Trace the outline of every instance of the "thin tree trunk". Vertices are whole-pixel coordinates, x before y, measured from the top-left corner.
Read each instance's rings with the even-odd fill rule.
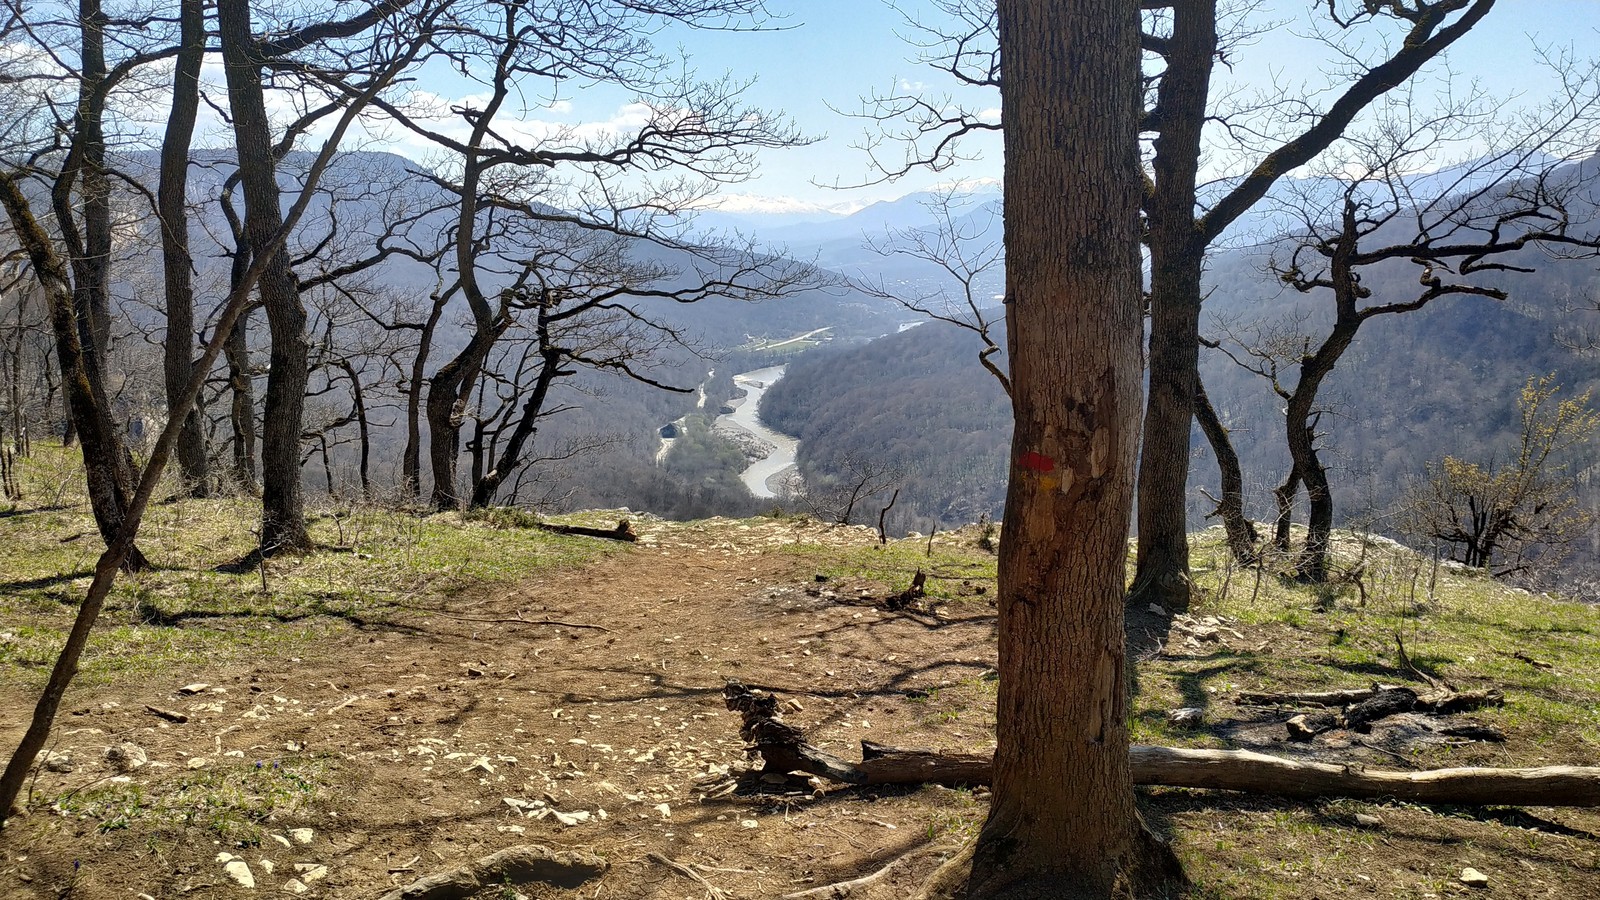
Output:
[[[496,493],[505,480],[522,465],[522,454],[527,442],[533,438],[550,389],[556,379],[572,372],[560,369],[561,353],[550,345],[547,328],[541,325],[540,334],[542,365],[531,392],[523,407],[520,417],[510,437],[491,470],[478,479],[471,498],[471,507],[476,508],[486,507],[492,503]]]
[[[175,65],[172,103],[161,149],[157,201],[161,232],[167,320],[164,350],[164,378],[168,410],[175,408],[174,398],[187,386],[193,364],[194,346],[194,318],[193,265],[188,236],[187,179],[190,149],[199,105],[199,77],[205,51],[206,28],[203,0],[181,0],[179,9],[181,33],[179,53]],[[186,420],[175,452],[184,491],[197,498],[211,494],[211,477],[202,424],[202,411],[197,403]]]
[[[422,394],[425,383],[426,362],[431,352],[434,333],[448,300],[448,295],[440,294],[433,297],[433,306],[421,332],[412,362],[407,390],[406,425],[406,440],[402,455],[402,480],[401,489],[405,498],[409,500],[415,499],[420,493],[420,463]]]
[[[15,177],[0,174],[0,205],[4,206],[18,240],[25,249],[48,306],[69,416],[70,434],[77,437],[82,452],[91,508],[102,537],[109,546],[121,529],[129,502],[129,470],[126,451],[103,399],[106,393],[95,385],[96,370],[90,366],[81,341],[83,330],[78,324],[77,308],[66,266],[32,212]],[[133,544],[121,562],[134,572],[144,569],[149,563]]]
[[[968,898],[1110,898],[1120,884],[1140,883],[1156,853],[1142,830],[1134,802],[1129,762],[1123,624],[1123,572],[1141,397],[1138,120],[1139,86],[1139,7],[1116,0],[1003,0],[998,4],[1004,116],[1008,339],[1015,419],[1006,515],[999,556],[999,686],[993,802],[973,856]]]
[[[1260,539],[1254,524],[1245,515],[1243,503],[1243,476],[1239,457],[1231,441],[1231,436],[1216,412],[1202,383],[1197,376],[1195,403],[1196,417],[1218,463],[1221,496],[1215,513],[1222,518],[1230,551],[1241,566],[1255,565],[1259,557],[1258,544]]]
[[[305,332],[306,315],[286,251],[280,244],[266,264],[258,285],[271,333],[270,367],[265,399],[262,444],[262,524],[259,544],[263,553],[305,551],[312,546],[304,518],[300,450],[305,392],[309,378],[309,348]],[[259,257],[282,225],[279,191],[261,80],[262,63],[256,51],[248,0],[218,0],[218,32],[223,51],[241,179],[246,204],[245,227],[254,259]]]
[[[259,492],[259,476],[256,454],[257,437],[255,423],[256,412],[253,389],[253,380],[248,343],[248,321],[251,310],[246,310],[231,331],[224,346],[229,375],[230,413],[229,418],[232,434],[232,467],[233,479],[242,490],[253,495]]]

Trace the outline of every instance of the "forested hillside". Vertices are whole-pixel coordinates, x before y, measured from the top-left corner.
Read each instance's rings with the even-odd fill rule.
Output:
[[[998,382],[977,365],[978,342],[970,332],[942,323],[929,323],[858,347],[812,351],[791,363],[787,373],[763,398],[760,415],[769,425],[801,438],[797,462],[809,492],[823,497],[872,478],[878,487],[857,506],[856,521],[872,521],[897,489],[901,492],[885,523],[897,533],[945,528],[999,515],[1006,488],[1006,451],[1010,438],[1010,406]]]
[[[1487,465],[1503,464],[1516,455],[1519,393],[1530,378],[1551,375],[1567,399],[1600,386],[1600,364],[1592,345],[1600,314],[1594,307],[1600,275],[1593,258],[1526,248],[1504,260],[1520,270],[1476,275],[1474,283],[1505,291],[1506,299],[1469,295],[1443,296],[1415,311],[1374,317],[1361,330],[1319,391],[1315,408],[1316,447],[1328,470],[1339,522],[1426,544],[1425,536],[1405,534],[1403,525],[1411,492],[1446,455]],[[1004,498],[1004,457],[1010,426],[1004,394],[977,362],[977,343],[971,332],[932,322],[862,347],[811,355],[791,365],[790,375],[767,395],[762,414],[774,426],[803,437],[798,463],[809,484],[836,484],[858,479],[866,459],[897,474],[902,493],[888,520],[901,530],[926,530],[935,519],[943,526],[998,512]],[[1202,349],[1201,377],[1242,461],[1246,510],[1258,522],[1272,519],[1275,489],[1290,472],[1283,398],[1273,388],[1294,389],[1299,357],[1315,349],[1333,321],[1332,303],[1324,293],[1293,291],[1280,277],[1288,252],[1301,239],[1292,236],[1211,256],[1201,332],[1216,345]],[[1360,272],[1368,303],[1405,303],[1419,296],[1418,266],[1399,258]],[[1192,436],[1190,519],[1198,526],[1216,509],[1220,473],[1198,426]],[[1565,565],[1568,573],[1594,571],[1600,535],[1590,530]],[[1592,473],[1600,450],[1591,443],[1556,464]],[[1585,193],[1568,211],[1576,222],[1595,216],[1594,199]],[[1600,490],[1586,477],[1580,503],[1600,512]],[[1562,170],[1587,178],[1595,162]]]

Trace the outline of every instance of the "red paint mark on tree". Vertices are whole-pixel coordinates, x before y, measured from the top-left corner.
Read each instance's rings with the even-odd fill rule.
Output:
[[[1021,455],[1018,462],[1023,468],[1042,473],[1052,472],[1056,467],[1056,461],[1042,454],[1030,451]]]

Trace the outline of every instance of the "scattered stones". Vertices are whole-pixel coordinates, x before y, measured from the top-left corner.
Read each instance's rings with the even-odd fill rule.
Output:
[[[295,869],[299,879],[308,884],[314,883],[328,876],[327,865],[311,863],[296,863]]]
[[[1477,869],[1470,867],[1466,867],[1462,871],[1459,877],[1461,883],[1470,887],[1477,888],[1486,888],[1489,883],[1489,877]]]
[[[125,774],[145,766],[148,761],[148,756],[145,750],[136,744],[129,742],[124,742],[107,748],[104,753],[105,759],[117,771]]]

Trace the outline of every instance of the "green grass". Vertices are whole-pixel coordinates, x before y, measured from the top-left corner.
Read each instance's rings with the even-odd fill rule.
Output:
[[[1194,535],[1192,554],[1199,596],[1191,614],[1221,616],[1233,622],[1247,640],[1229,640],[1232,649],[1211,644],[1194,659],[1160,659],[1143,667],[1134,712],[1136,739],[1184,744],[1196,741],[1191,733],[1165,728],[1164,710],[1177,703],[1200,706],[1238,690],[1314,690],[1360,687],[1377,681],[1425,685],[1400,666],[1397,635],[1417,669],[1462,688],[1497,687],[1506,693],[1506,706],[1482,710],[1473,717],[1514,734],[1512,746],[1541,747],[1571,763],[1593,758],[1600,749],[1600,678],[1591,661],[1600,656],[1600,608],[1527,594],[1471,571],[1442,566],[1435,572],[1432,560],[1383,542],[1362,545],[1353,535],[1339,533],[1335,556],[1342,567],[1362,564],[1365,595],[1354,584],[1323,590],[1268,573],[1257,584],[1254,571],[1230,571],[1219,528]],[[1516,656],[1517,652],[1551,667],[1544,669]]]
[[[309,554],[274,556],[261,565],[239,565],[255,547],[260,505],[249,497],[152,504],[141,530],[140,545],[155,569],[138,575],[119,577],[85,657],[81,678],[91,682],[146,673],[189,662],[213,664],[262,651],[290,655],[333,629],[388,626],[410,607],[432,608],[465,590],[515,582],[541,571],[579,564],[621,549],[620,544],[533,530],[525,512],[495,511],[467,516],[447,512],[425,516],[360,504],[324,507],[310,514],[310,533],[321,549]],[[41,683],[91,578],[102,544],[81,493],[70,484],[55,490],[64,455],[57,451],[24,462],[24,502],[6,510],[0,525],[0,677]]]
[[[985,603],[995,595],[996,557],[975,547],[978,536],[976,528],[934,535],[931,554],[927,537],[912,537],[891,541],[885,545],[841,547],[815,544],[798,544],[788,550],[813,561],[817,572],[845,585],[872,584],[891,592],[905,589],[919,569],[927,574],[925,592],[932,601],[964,604]],[[975,593],[975,587],[983,587],[983,593]]]
[[[326,763],[316,759],[294,758],[282,760],[227,763],[213,762],[206,768],[150,783],[101,783],[56,797],[51,805],[60,815],[90,824],[101,833],[137,829],[146,839],[161,842],[180,842],[194,838],[193,829],[230,846],[258,846],[265,836],[268,819],[279,820],[304,812],[320,797],[325,798],[330,782]]]

